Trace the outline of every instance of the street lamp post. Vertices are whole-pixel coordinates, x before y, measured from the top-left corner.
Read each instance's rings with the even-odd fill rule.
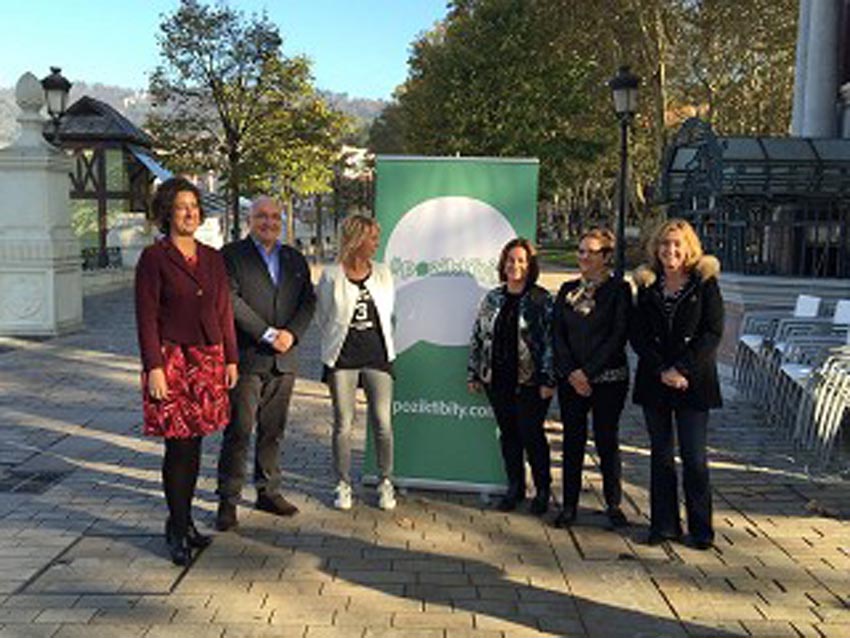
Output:
[[[629,70],[629,66],[621,66],[616,75],[609,82],[609,86],[612,90],[614,106],[620,125],[620,165],[618,179],[618,200],[617,243],[615,273],[618,278],[622,278],[625,270],[625,223],[627,203],[628,130],[637,109],[638,86],[641,80]]]
[[[66,110],[68,97],[72,84],[62,75],[60,67],[50,67],[52,73],[41,80],[41,85],[44,91],[46,100],[48,113],[52,121],[53,125],[52,144],[57,144],[58,140],[59,122]]]

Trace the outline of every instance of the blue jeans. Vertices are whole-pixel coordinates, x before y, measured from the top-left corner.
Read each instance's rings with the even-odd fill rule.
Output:
[[[711,488],[707,460],[707,429],[709,413],[704,411],[666,406],[644,406],[643,410],[651,441],[651,484],[650,493],[651,515],[651,532],[667,538],[681,536],[681,528],[674,451],[674,416],[683,470],[683,484],[689,533],[695,541],[713,541]]]
[[[351,433],[355,417],[355,395],[359,377],[361,378],[367,401],[368,420],[372,424],[378,468],[382,479],[391,477],[393,462],[393,436],[391,420],[391,405],[393,390],[393,377],[387,372],[366,368],[361,369],[338,369],[329,373],[328,382],[331,393],[334,417],[333,428],[333,458],[335,472],[338,480],[351,483]]]

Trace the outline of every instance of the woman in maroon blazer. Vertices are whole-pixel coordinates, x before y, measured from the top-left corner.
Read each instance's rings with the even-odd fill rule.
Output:
[[[227,275],[222,257],[217,251],[196,241],[193,235],[203,219],[199,190],[185,178],[171,178],[159,186],[152,203],[153,216],[165,237],[143,251],[137,266],[135,284],[137,328],[143,369],[144,434],[165,437],[165,449],[162,474],[169,515],[166,525],[166,538],[172,562],[185,566],[191,559],[192,549],[208,546],[212,538],[200,534],[192,521],[191,506],[199,469],[202,437],[225,426],[229,419],[228,389],[235,385],[237,378],[237,349]]]

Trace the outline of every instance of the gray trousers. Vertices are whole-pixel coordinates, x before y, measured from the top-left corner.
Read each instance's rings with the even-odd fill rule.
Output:
[[[392,473],[393,455],[393,437],[391,419],[391,406],[393,387],[393,378],[389,373],[372,369],[344,369],[336,370],[329,374],[328,382],[332,399],[334,416],[333,431],[333,456],[335,472],[338,480],[351,483],[351,434],[355,416],[355,394],[359,378],[361,377],[367,400],[368,421],[372,424],[377,461],[381,479],[390,477]]]
[[[257,491],[269,494],[278,493],[281,486],[280,453],[295,377],[293,373],[269,373],[247,373],[240,375],[237,385],[230,393],[231,409],[231,419],[224,432],[218,467],[218,494],[221,500],[237,504],[246,478],[246,460],[252,431],[256,422],[256,439],[254,459],[254,481]]]

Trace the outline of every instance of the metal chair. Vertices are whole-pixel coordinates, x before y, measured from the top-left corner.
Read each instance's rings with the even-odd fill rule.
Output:
[[[740,390],[747,396],[752,396],[753,392],[761,385],[756,364],[759,360],[764,342],[772,339],[779,321],[786,318],[813,318],[817,316],[821,305],[821,299],[815,296],[800,294],[797,298],[793,312],[789,315],[788,311],[758,311],[745,314],[742,322],[741,333],[737,344],[734,371],[734,378]]]
[[[769,379],[771,395],[765,407],[771,421],[778,423],[795,439],[796,433],[796,422],[798,412],[808,390],[809,380],[823,364],[838,352],[837,348],[847,346],[847,337],[834,335],[801,336],[791,342],[781,355],[781,361],[776,370],[775,375]]]
[[[809,376],[797,414],[793,437],[796,444],[815,452],[819,461],[824,464],[828,463],[836,441],[850,409],[850,344],[833,349],[821,365]]]
[[[815,347],[830,347],[845,344],[850,334],[850,300],[839,300],[836,304],[832,317],[794,318],[786,318],[778,321],[772,339],[765,339],[758,357],[756,375],[762,379],[760,396],[765,406],[773,412],[779,407],[777,395],[790,373],[788,365],[799,362],[789,360],[785,353],[797,344],[810,343]],[[785,373],[780,369],[786,365]]]

